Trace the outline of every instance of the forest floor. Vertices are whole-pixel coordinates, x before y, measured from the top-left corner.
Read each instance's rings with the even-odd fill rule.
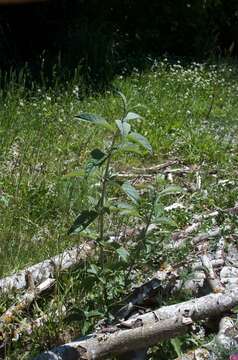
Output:
[[[157,211],[157,231],[148,237],[144,247],[131,256],[130,243],[109,251],[113,260],[105,260],[102,267],[95,258],[87,261],[83,267],[59,276],[56,287],[46,300],[38,301],[30,312],[16,320],[20,323],[32,317],[38,318],[42,313],[49,315],[46,325],[21,339],[5,349],[6,359],[31,359],[33,355],[44,349],[90,331],[96,322],[110,313],[112,307],[137,284],[144,281],[163,263],[181,261],[190,249],[165,253],[162,245],[168,242],[174,232],[192,224],[196,216],[213,211],[234,207],[238,200],[238,68],[226,63],[211,65],[193,63],[183,67],[180,62],[170,65],[165,59],[143,74],[135,70],[131,76],[117,76],[113,85],[126,96],[128,110],[139,114],[143,118],[133,122],[134,129],[148,138],[154,153],[125,154],[121,157],[117,156],[112,162],[113,171],[120,174],[131,173],[133,168],[146,168],[171,161],[170,171],[160,171],[150,178],[139,176],[133,183],[139,192],[145,183],[161,193],[165,189],[174,189],[162,195]],[[82,233],[67,235],[67,231],[80,211],[91,208],[98,194],[95,178],[86,181],[82,174],[91,151],[96,148],[105,149],[110,138],[105,130],[77,120],[74,116],[81,112],[103,115],[109,122],[121,117],[121,98],[109,90],[101,94],[82,97],[81,85],[75,79],[64,86],[56,86],[46,90],[43,86],[29,91],[21,81],[13,80],[0,95],[0,277],[6,276],[57,254],[88,238],[93,239],[97,237],[97,226],[93,224]],[[121,207],[120,218],[114,214],[106,219],[109,236],[123,228],[135,228],[141,225],[140,214],[129,210],[129,204]],[[238,237],[237,216],[223,216],[219,219],[207,218],[198,230],[205,232],[218,225],[223,235]],[[178,356],[178,344],[169,343],[160,348],[160,359],[169,359]],[[5,311],[16,298],[15,294],[0,297],[0,312]],[[182,352],[193,341],[188,336],[179,345]],[[115,197],[117,203],[126,199],[116,191],[109,194],[111,198]],[[151,352],[151,359],[156,358],[157,348]]]

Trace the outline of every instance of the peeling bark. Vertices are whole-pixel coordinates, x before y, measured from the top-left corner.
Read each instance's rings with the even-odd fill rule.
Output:
[[[176,317],[149,325],[143,326],[128,330],[120,330],[112,334],[100,334],[89,336],[87,339],[76,342],[70,343],[54,349],[43,354],[34,359],[37,360],[55,360],[90,359],[102,359],[106,357],[128,352],[133,350],[146,348],[169,338],[174,337],[189,330],[192,321],[190,319],[187,324],[182,317],[178,318]]]

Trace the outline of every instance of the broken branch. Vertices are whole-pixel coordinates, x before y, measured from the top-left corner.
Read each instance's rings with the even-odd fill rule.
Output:
[[[68,269],[79,264],[83,261],[94,252],[95,244],[92,240],[91,242],[86,242],[71,249],[67,250],[62,253],[44,261],[29,267],[17,273],[7,277],[0,279],[0,293],[6,293],[11,291],[15,289],[17,290],[26,288],[28,286],[27,281],[28,275],[31,274],[31,279],[33,280],[34,284],[38,284],[49,278],[54,276],[56,272],[60,272]]]

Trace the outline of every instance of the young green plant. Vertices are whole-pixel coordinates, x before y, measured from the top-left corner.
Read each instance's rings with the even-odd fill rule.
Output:
[[[110,143],[102,150],[97,148],[91,151],[91,158],[86,167],[85,176],[87,177],[95,170],[99,168],[102,169],[100,180],[100,195],[95,207],[92,209],[83,210],[75,220],[68,233],[79,232],[86,229],[91,223],[98,219],[98,239],[101,243],[105,238],[105,215],[110,212],[110,207],[107,202],[108,186],[111,183],[115,184],[114,177],[110,176],[110,168],[113,157],[119,154],[131,152],[143,155],[144,151],[152,153],[152,148],[147,138],[137,132],[132,130],[132,124],[134,120],[142,119],[141,116],[134,112],[128,112],[126,98],[121,92],[117,92],[123,101],[123,112],[121,118],[114,121],[114,123],[111,123],[101,116],[87,113],[81,113],[75,117],[80,121],[84,121],[100,127],[104,129],[106,134],[110,133]],[[125,182],[120,185],[122,191],[125,192],[132,201],[137,204],[140,199],[139,193],[129,182]]]

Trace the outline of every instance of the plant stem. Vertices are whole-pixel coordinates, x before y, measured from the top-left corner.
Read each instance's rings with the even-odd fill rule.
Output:
[[[145,239],[147,234],[148,229],[151,223],[152,217],[154,212],[155,196],[154,197],[152,202],[152,206],[148,218],[147,216],[145,227],[143,228],[138,236],[137,241],[137,247],[135,253],[133,257],[133,260],[125,276],[124,284],[125,288],[127,287],[128,283],[129,277],[133,268],[135,265],[140,254],[142,248],[145,243],[144,242]]]
[[[109,170],[114,147],[117,135],[118,135],[118,132],[116,132],[113,137],[111,145],[109,149],[108,156],[106,163],[106,165],[102,181],[102,185],[101,196],[99,207],[100,207],[99,224],[99,239],[102,241],[104,237],[104,212],[103,210],[106,196],[108,179]]]

